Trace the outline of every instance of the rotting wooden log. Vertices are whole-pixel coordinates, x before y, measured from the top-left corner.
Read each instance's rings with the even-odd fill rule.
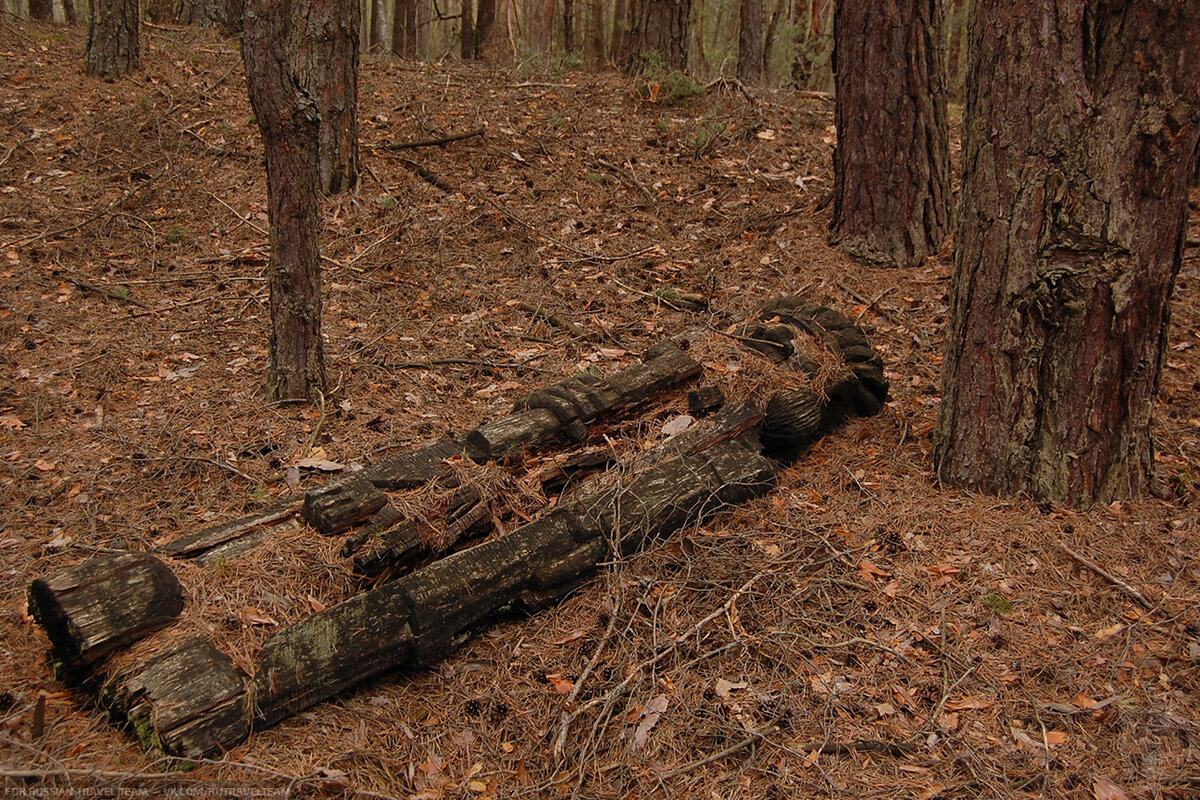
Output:
[[[696,421],[686,429],[664,440],[639,457],[639,464],[655,464],[671,456],[702,452],[727,439],[734,439],[751,431],[756,431],[763,425],[765,417],[763,410],[752,401],[738,401],[724,406],[715,414],[706,419]]]
[[[572,442],[581,441],[586,434],[585,424],[604,414],[630,408],[646,401],[665,390],[698,376],[702,368],[674,342],[667,339],[647,351],[642,361],[599,381],[587,375],[581,375],[532,393],[517,401],[512,414],[481,426],[467,436],[467,454],[476,461],[502,460],[525,448],[544,444],[557,438]]]
[[[303,518],[324,535],[335,535],[366,521],[386,504],[387,497],[369,481],[356,472],[348,476],[305,493],[302,511]]]
[[[199,759],[218,755],[242,742],[248,736],[250,717],[245,675],[206,638],[198,636],[189,638],[149,660],[109,679],[101,693],[102,704],[117,718],[128,724],[146,749],[184,758]]]
[[[388,568],[409,565],[430,552],[428,546],[419,534],[417,523],[411,520],[403,520],[394,526],[370,537],[366,540],[362,549],[354,558],[353,569],[356,574],[370,578],[381,576]]]
[[[346,538],[340,553],[341,557],[348,558],[354,555],[364,544],[403,521],[404,517],[400,511],[392,506],[386,504],[369,518],[363,528]]]
[[[466,438],[466,454],[476,462],[505,461],[519,456],[525,447],[545,444],[557,438],[578,441],[582,439],[582,424],[578,423],[570,430],[549,410],[542,408],[532,408],[513,413],[482,425],[469,433]]]
[[[451,470],[445,460],[463,453],[464,443],[456,440],[443,440],[416,450],[397,455],[361,471],[361,476],[377,488],[388,490],[413,489],[448,475]]]
[[[436,662],[502,609],[526,602],[533,608],[564,593],[593,571],[614,540],[627,550],[648,539],[666,535],[722,507],[763,493],[772,485],[776,470],[774,463],[736,441],[724,441],[706,452],[667,461],[624,485],[557,511],[506,536],[452,554],[402,578],[366,592],[272,635],[265,643],[254,680],[255,727],[261,729],[378,674],[399,666],[420,667]]]
[[[688,393],[689,412],[697,416],[710,413],[722,407],[725,403],[726,399],[720,387],[710,385],[701,387]]]
[[[156,548],[156,552],[179,558],[194,558],[210,550],[252,533],[264,527],[274,525],[287,520],[299,510],[304,501],[304,496],[296,495],[284,499],[255,514],[245,516],[229,522],[205,528],[195,533],[181,537]]]
[[[819,437],[821,431],[823,413],[825,406],[815,394],[807,390],[778,392],[768,400],[761,436],[762,443],[767,454],[793,457]]]
[[[65,569],[47,578],[34,580],[27,593],[30,612],[48,635],[56,658],[63,662],[68,680],[81,680],[108,655],[173,622],[180,614],[184,606],[182,587],[175,575],[158,559],[146,553],[129,552],[90,559]]]

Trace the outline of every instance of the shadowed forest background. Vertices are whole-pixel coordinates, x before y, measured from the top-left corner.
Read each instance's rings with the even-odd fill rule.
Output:
[[[695,1],[682,64],[624,62],[617,2],[466,4],[474,35],[464,47],[464,6],[425,2],[364,4],[358,77],[359,185],[320,201],[326,390],[319,404],[272,404],[264,395],[268,340],[268,201],[260,129],[249,103],[238,38],[222,30],[227,8],[198,1],[143,5],[140,68],[111,82],[85,76],[86,10],[57,2],[9,4],[0,21],[0,658],[0,795],[45,788],[310,797],[981,797],[1190,797],[1200,790],[1200,635],[1197,488],[1200,472],[1200,228],[1194,187],[1152,423],[1157,495],[1081,508],[942,487],[932,466],[951,293],[951,242],[912,269],[877,269],[829,244],[836,136],[831,65],[833,2],[763,2],[760,75],[739,74],[738,6]],[[190,771],[144,747],[52,672],[45,635],[26,610],[31,581],[98,554],[153,548],[506,413],[519,396],[583,370],[610,375],[675,333],[724,331],[783,294],[801,294],[858,322],[884,360],[892,394],[883,411],[821,439],[781,475],[775,490],[635,555],[616,557],[561,605],[488,628],[434,669],[384,676],[297,715]],[[245,557],[177,566],[189,594],[189,622],[229,645],[240,668],[271,633],[358,593],[364,586],[333,540],[310,537],[297,523]],[[947,7],[950,154],[955,187],[961,168],[966,2]],[[668,395],[630,421],[601,429],[611,442],[655,444],[688,403]],[[515,490],[505,526],[537,514],[543,499]],[[1098,561],[1108,578],[1081,567],[1070,551]],[[439,146],[393,147],[481,131]],[[738,369],[716,358],[705,369]]]

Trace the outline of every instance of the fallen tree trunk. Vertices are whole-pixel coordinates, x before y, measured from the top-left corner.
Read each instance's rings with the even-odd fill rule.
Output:
[[[33,616],[46,631],[56,658],[61,661],[68,679],[73,681],[87,679],[94,667],[115,650],[126,647],[174,621],[182,611],[184,604],[181,585],[173,573],[157,558],[143,553],[123,553],[88,560],[67,568],[49,578],[34,580],[28,592],[29,607]]]
[[[184,758],[200,759],[221,753],[244,740],[249,734],[249,702],[244,674],[207,639],[198,636],[189,638],[146,662],[107,680],[100,699],[113,716],[130,727],[146,749]]]
[[[479,624],[517,602],[534,610],[558,599],[593,572],[611,540],[630,551],[648,539],[666,535],[728,503],[738,503],[765,492],[773,483],[776,465],[736,441],[722,442],[709,451],[670,460],[623,485],[561,508],[511,534],[453,554],[393,582],[364,593],[271,636],[265,644],[254,681],[255,728],[264,728],[370,677],[399,666],[422,667],[439,661]]]

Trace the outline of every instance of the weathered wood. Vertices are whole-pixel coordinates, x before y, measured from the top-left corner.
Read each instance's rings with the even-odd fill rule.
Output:
[[[449,474],[451,468],[444,462],[450,458],[463,453],[464,444],[456,440],[444,440],[418,449],[395,456],[361,471],[361,476],[379,489],[392,490],[399,490],[416,488]]]
[[[159,560],[150,554],[130,552],[91,559],[65,569],[50,577],[33,581],[28,592],[29,607],[33,616],[46,631],[56,658],[63,662],[69,679],[84,679],[90,670],[115,650],[125,647],[174,621],[182,611],[184,604],[181,584],[173,573]]]
[[[518,457],[524,447],[545,444],[566,433],[566,426],[549,410],[542,408],[533,408],[513,413],[482,425],[469,433],[466,438],[466,454],[476,462],[503,461]],[[577,441],[582,436],[571,436]],[[574,433],[579,434],[579,430],[575,428]]]
[[[627,484],[578,502],[575,509],[586,524],[580,528],[588,534],[620,543],[622,552],[629,554],[641,548],[647,540],[673,532],[705,516],[723,505],[743,502],[768,490],[773,483],[777,468],[772,462],[737,441],[724,441],[705,452],[667,461],[637,476]]]
[[[362,546],[374,537],[392,528],[404,519],[403,515],[398,509],[386,504],[369,518],[363,528],[346,538],[340,553],[341,557],[346,558],[353,556]]]
[[[109,679],[101,695],[102,702],[113,715],[127,723],[146,749],[157,750],[169,755],[197,759],[218,755],[243,741],[249,733],[249,705],[244,674],[206,638],[197,636],[186,640],[146,662]]]
[[[356,574],[372,578],[381,574],[390,567],[410,564],[423,555],[428,554],[429,548],[419,534],[417,524],[411,520],[404,520],[393,527],[370,537],[366,541],[363,550],[354,557],[353,569]]]
[[[225,523],[205,528],[195,533],[181,537],[156,548],[156,552],[179,558],[193,558],[211,549],[251,533],[265,526],[269,526],[287,520],[299,510],[304,501],[304,496],[292,496],[280,501],[259,512]]]
[[[667,340],[650,349],[641,362],[598,382],[589,376],[582,375],[527,395],[516,403],[512,414],[485,424],[468,434],[466,441],[467,455],[479,462],[510,459],[524,448],[542,445],[556,439],[572,442],[582,441],[586,434],[585,424],[603,414],[636,406],[664,390],[697,376],[701,370],[700,365],[684,353],[675,342]]]
[[[365,592],[274,634],[264,644],[253,680],[254,711],[253,728],[261,730],[365,680],[408,661],[413,638],[409,625],[409,601],[394,583]]]
[[[750,400],[725,405],[720,411],[706,419],[694,422],[690,427],[658,444],[640,457],[639,462],[647,464],[657,463],[671,456],[698,453],[708,449],[725,440],[736,438],[750,431],[758,429],[764,422],[764,411]]]
[[[302,513],[304,519],[324,535],[335,535],[365,521],[382,508],[387,502],[386,496],[360,475],[356,473],[345,478],[307,492],[304,498]]]
[[[688,393],[689,411],[696,416],[712,412],[722,407],[727,399],[719,387],[710,385],[701,387]]]
[[[775,464],[737,442],[726,441],[703,453],[667,461],[622,487],[565,507],[510,534],[450,555],[400,579],[368,591],[271,636],[265,643],[254,680],[255,728],[264,728],[373,676],[399,666],[420,667],[436,662],[495,614],[517,602],[533,609],[562,595],[593,571],[613,539],[629,550],[645,540],[667,534],[727,504],[741,502],[767,490],[774,480]]]
[[[768,400],[762,432],[762,442],[767,453],[788,457],[793,457],[820,436],[824,405],[812,391],[801,390],[777,393]],[[837,415],[839,422],[843,415]]]

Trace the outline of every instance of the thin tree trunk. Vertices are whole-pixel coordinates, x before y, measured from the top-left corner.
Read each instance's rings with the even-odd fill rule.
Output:
[[[778,24],[788,11],[789,0],[777,0],[775,7],[771,15],[764,35],[763,50],[763,76],[768,82],[771,77],[771,66],[774,61],[775,48],[778,42]]]
[[[763,46],[762,33],[763,35],[762,23],[763,11],[762,0],[739,0],[739,45],[737,65],[737,77],[743,82],[753,84],[759,82],[762,76]]]
[[[477,0],[477,15],[474,39],[474,58],[482,59],[496,19],[496,0]]]
[[[371,9],[371,16],[369,29],[370,33],[368,43],[369,50],[372,52],[380,52],[383,48],[383,28],[385,13],[385,5],[384,0],[372,0]]]
[[[940,0],[897,0],[883,5],[867,0],[838,0],[835,15],[836,130],[833,239],[843,250],[872,262],[903,267],[914,266],[938,250],[948,231],[950,214],[948,140]]]
[[[563,44],[565,52],[573,52],[575,48],[575,32],[574,21],[575,5],[574,0],[563,0]]]
[[[244,13],[243,56],[251,101],[263,138],[267,171],[270,236],[269,278],[272,330],[268,367],[267,393],[272,400],[317,399],[325,386],[322,343],[319,244],[320,229],[318,168],[320,113],[318,104],[304,88],[300,73],[303,62],[293,54],[295,32],[307,28],[307,19],[298,0],[246,0]]]
[[[475,33],[473,0],[460,0],[461,5],[460,12],[461,25],[460,42],[460,55],[463,60],[472,60],[475,56]]]
[[[353,189],[359,179],[359,158],[357,104],[358,39],[360,6],[356,0],[309,0],[304,18],[297,21],[304,26],[292,34],[300,39],[291,46],[299,48],[300,79],[303,87],[317,103],[320,117],[319,150],[319,185],[324,193],[334,194]]]
[[[614,13],[609,53],[609,57],[613,62],[623,64],[628,63],[630,59],[628,34],[629,28],[629,0],[614,0]]]
[[[78,22],[77,14],[74,0],[62,0],[65,23],[70,26],[76,26]]]
[[[944,369],[944,395],[935,437],[935,466],[945,482],[974,489],[1083,504],[1139,495],[1149,484],[1154,466],[1149,423],[1166,344],[1169,296],[1181,262],[1187,211],[1187,174],[1200,137],[1200,0],[1134,0],[1109,5],[1073,0],[1035,0],[1018,15],[1007,0],[979,0],[971,19],[962,199],[956,237],[952,312]]]
[[[29,14],[31,19],[42,21],[53,21],[53,5],[52,0],[29,0]]]
[[[138,67],[140,55],[139,28],[139,0],[97,0],[91,18],[86,55],[86,73],[90,75],[110,80],[124,76]]]

